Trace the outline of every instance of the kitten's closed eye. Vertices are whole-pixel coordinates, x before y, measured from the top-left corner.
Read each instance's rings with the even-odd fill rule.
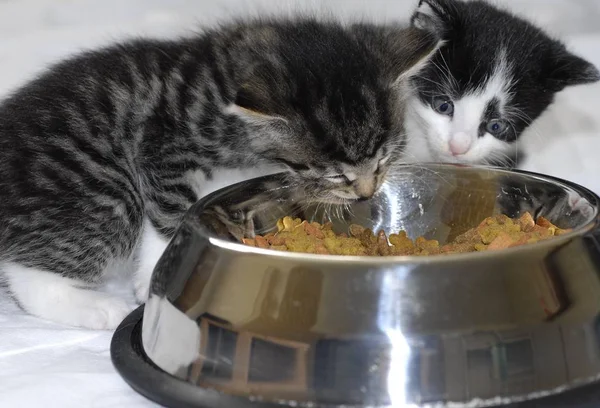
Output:
[[[383,169],[388,165],[391,158],[391,155],[389,155],[383,158],[378,161],[377,166],[374,173],[376,174],[374,175],[379,175],[381,174]]]
[[[294,171],[306,171],[310,169],[311,168],[307,165],[302,163],[293,162],[282,158],[280,158],[275,159],[275,160],[288,167]]]
[[[348,171],[348,172],[342,174],[338,174],[328,175],[324,177],[327,180],[333,183],[339,184],[342,183],[350,184],[356,180],[358,178],[357,174],[352,171]]]
[[[339,175],[335,175],[325,176],[326,180],[332,183],[338,184],[345,183],[349,183],[352,181],[345,175],[341,174]]]
[[[378,168],[379,168],[387,164],[391,158],[391,155],[389,155],[379,160],[378,164]]]

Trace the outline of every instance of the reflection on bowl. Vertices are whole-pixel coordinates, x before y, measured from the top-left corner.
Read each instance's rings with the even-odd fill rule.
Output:
[[[160,369],[197,386],[255,400],[336,406],[418,406],[435,403],[526,398],[591,381],[600,374],[599,322],[600,296],[598,229],[598,197],[582,187],[547,177],[486,168],[445,165],[399,166],[373,200],[345,205],[326,205],[307,202],[298,188],[285,185],[277,175],[241,183],[211,194],[192,208],[156,268],[143,318],[142,340],[145,353]],[[573,233],[535,244],[495,252],[434,257],[351,257],[286,253],[247,247],[238,241],[244,236],[272,231],[278,218],[288,215],[321,222],[332,220],[337,231],[344,231],[351,223],[388,231],[406,230],[411,237],[422,235],[445,242],[478,224],[483,218],[500,212],[514,218],[526,211],[545,217],[562,228],[575,228]]]

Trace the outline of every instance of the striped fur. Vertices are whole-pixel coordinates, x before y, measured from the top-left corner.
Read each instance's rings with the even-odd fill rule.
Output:
[[[138,40],[79,55],[55,66],[8,98],[0,107],[0,255],[6,279],[18,302],[29,312],[64,323],[99,328],[115,327],[127,309],[115,299],[95,296],[93,289],[102,282],[112,265],[131,260],[140,272],[136,287],[139,301],[145,300],[150,273],[159,254],[173,234],[185,211],[198,199],[203,183],[210,181],[218,170],[283,166],[298,181],[325,197],[351,198],[374,193],[389,155],[402,146],[401,92],[406,74],[427,58],[437,44],[435,37],[415,29],[397,29],[360,24],[349,26],[306,19],[232,23],[190,38],[168,41]],[[81,305],[85,300],[78,286],[86,287],[90,305]],[[89,307],[88,314],[68,311]]]

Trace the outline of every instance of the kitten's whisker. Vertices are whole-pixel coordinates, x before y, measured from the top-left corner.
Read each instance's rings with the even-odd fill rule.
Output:
[[[446,68],[446,72],[449,74],[447,76],[450,80],[450,85],[453,91],[459,89],[459,85],[457,79],[450,73],[452,72],[443,54],[444,53],[439,53],[440,56]]]
[[[443,68],[439,66],[436,62],[432,60],[431,62],[434,66],[445,79],[446,81],[446,86],[449,86],[447,94],[453,94],[454,92],[455,83],[454,82],[455,80],[450,73],[450,70],[443,69]]]
[[[416,75],[415,74],[415,78],[418,79],[425,81],[437,86],[441,87],[445,86],[440,82],[439,82],[427,77]]]
[[[347,211],[350,215],[350,216],[354,218],[355,216],[354,211],[353,213],[352,207],[350,203],[346,203],[348,204],[344,204],[346,205],[346,209]]]

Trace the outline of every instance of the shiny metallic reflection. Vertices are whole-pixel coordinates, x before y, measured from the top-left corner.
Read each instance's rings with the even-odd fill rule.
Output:
[[[342,406],[425,406],[431,403],[468,403],[475,400],[500,401],[528,398],[594,380],[600,373],[600,247],[598,243],[598,197],[584,189],[547,178],[480,168],[435,165],[399,168],[374,199],[347,207],[326,206],[305,202],[300,191],[284,184],[277,176],[251,181],[219,191],[194,206],[155,270],[142,333],[146,353],[159,367],[183,380],[231,394],[267,400]],[[355,260],[265,252],[235,244],[243,236],[272,230],[278,217],[290,214],[317,221],[331,220],[340,232],[353,222],[390,231],[405,230],[412,236],[423,235],[445,241],[478,224],[484,217],[500,212],[516,217],[524,211],[547,217],[560,226],[578,229],[575,234],[523,248],[496,253],[424,259]]]
[[[389,402],[394,406],[410,406],[410,401],[407,395],[410,391],[410,362],[412,357],[411,348],[405,335],[399,318],[402,314],[402,286],[405,281],[407,271],[399,267],[386,272],[383,277],[378,314],[378,327],[388,337],[390,350],[389,357],[389,366],[387,382],[387,389],[389,396]]]

